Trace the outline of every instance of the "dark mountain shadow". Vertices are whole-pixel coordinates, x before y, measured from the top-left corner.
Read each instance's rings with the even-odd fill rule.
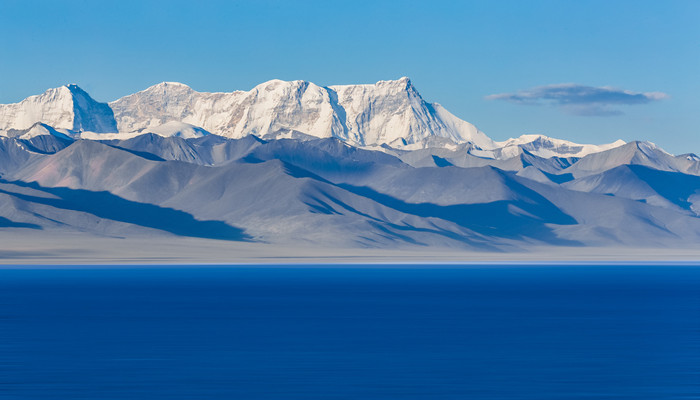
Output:
[[[688,175],[677,172],[663,171],[640,165],[627,165],[626,168],[628,168],[636,175],[646,183],[657,193],[671,202],[689,211],[691,204],[687,199],[700,190],[700,176]]]
[[[185,139],[184,140],[198,147],[210,147],[222,144],[234,142],[248,143],[255,142],[262,144],[264,144],[268,142],[254,135],[248,135],[241,138],[235,139],[221,136],[214,134],[203,136],[202,137]]]
[[[540,170],[545,176],[553,182],[559,184],[565,183],[571,181],[575,179],[573,175],[570,173],[556,174],[552,174],[545,171]]]
[[[190,138],[185,140],[193,144],[200,146],[212,146],[224,143],[232,139],[227,138],[222,136],[211,134],[213,135],[207,135],[196,138]]]
[[[241,229],[227,224],[221,221],[201,221],[194,218],[191,214],[178,210],[158,206],[151,204],[130,201],[105,191],[99,192],[59,187],[43,187],[34,182],[10,181],[0,179],[1,183],[30,188],[50,194],[58,198],[47,198],[18,193],[0,189],[0,192],[26,201],[50,206],[59,209],[89,213],[101,218],[164,231],[180,236],[237,241],[249,241],[250,237]]]
[[[26,145],[28,149],[34,152],[47,155],[55,153],[62,150],[71,145],[74,141],[70,139],[49,135],[42,135],[27,139],[16,139],[20,142]]]
[[[454,166],[453,164],[446,159],[435,155],[432,155],[433,162],[434,162],[437,167],[445,167]]]
[[[391,155],[380,152],[364,150],[349,146],[335,137],[302,141],[288,139],[272,140],[254,149],[240,160],[244,162],[262,162],[276,159],[325,176],[363,173],[368,172],[379,165],[401,165],[405,163]]]
[[[547,200],[543,203],[532,203],[521,201],[496,201],[488,203],[472,204],[440,205],[429,203],[408,203],[399,199],[376,191],[367,187],[359,187],[346,184],[338,184],[337,186],[356,194],[371,199],[376,202],[404,213],[418,216],[422,218],[437,218],[448,221],[487,236],[516,239],[528,237],[554,244],[574,246],[580,243],[557,238],[546,224],[569,225],[577,224],[576,220],[561,211]]]
[[[123,140],[103,141],[103,143],[131,152],[142,157],[152,159],[156,161],[169,160],[181,161],[199,165],[222,165],[239,159],[250,153],[253,149],[267,142],[251,135],[238,139],[231,139],[211,134],[198,138],[185,139],[180,137],[164,137],[151,133],[147,133],[132,138]]]
[[[485,241],[475,240],[475,238],[464,236],[452,231],[438,228],[430,229],[431,228],[418,227],[406,224],[401,225],[375,217],[360,211],[349,205],[338,198],[327,193],[322,193],[328,200],[345,211],[365,217],[370,225],[377,229],[376,233],[385,238],[391,240],[399,240],[407,243],[426,246],[426,244],[417,241],[409,236],[403,235],[399,232],[416,232],[427,233],[444,237],[456,241],[468,244],[472,247],[477,248],[483,251],[500,252],[505,250]],[[330,204],[316,197],[312,199],[316,204],[309,202],[305,203],[317,212],[342,215],[343,212],[337,210]],[[372,240],[367,237],[364,237],[365,240]]]
[[[116,145],[105,143],[107,146],[124,151],[145,159],[152,161],[166,161],[165,159],[155,154],[148,152],[144,151],[140,151]]]
[[[340,188],[406,214],[414,215],[423,218],[436,218],[451,222],[486,236],[516,239],[527,237],[558,245],[579,246],[579,242],[558,238],[546,224],[574,225],[578,222],[538,193],[513,180],[508,182],[511,189],[520,194],[528,197],[528,201],[523,200],[511,201],[496,201],[488,203],[472,204],[440,205],[429,203],[410,203],[367,187],[333,183],[309,171],[289,163],[284,163],[285,169],[291,176],[299,178],[311,178]],[[325,203],[324,212],[329,213],[328,204]],[[331,197],[335,204],[339,203]]]
[[[0,228],[5,228],[9,227],[14,228],[25,228],[36,229],[41,230],[42,228],[38,225],[29,223],[25,223],[17,222],[11,220],[4,217],[0,217]]]
[[[338,100],[337,92],[330,88],[326,87],[327,93],[328,91],[330,103],[335,113],[338,117],[338,120],[343,128],[344,135],[348,135],[347,134],[349,130],[347,126],[347,114],[345,109]]]
[[[17,170],[26,165],[32,159],[36,158],[26,146],[17,146],[19,142],[14,139],[0,136],[0,174],[12,173],[12,172]]]

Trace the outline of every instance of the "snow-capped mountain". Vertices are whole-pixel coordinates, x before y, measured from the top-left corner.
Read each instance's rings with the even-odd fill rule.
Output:
[[[140,132],[101,133],[86,131],[79,133],[75,136],[81,139],[100,140],[124,140],[147,134],[155,134],[162,137],[179,137],[187,139],[200,137],[211,134],[209,132],[200,127],[182,122],[175,121],[171,121],[160,125],[152,127]]]
[[[51,126],[40,122],[33,123],[33,125],[26,129],[11,129],[6,132],[8,137],[15,137],[19,139],[27,140],[32,139],[43,136],[54,136],[61,139],[70,141],[71,139],[68,135],[64,133],[57,130]]]
[[[177,136],[188,138],[198,137],[211,133],[223,137],[236,139],[251,135],[267,139],[294,138],[299,139],[336,138],[354,146],[385,151],[390,148],[403,150],[444,149],[466,153],[480,158],[505,159],[518,157],[524,151],[542,157],[578,157],[620,146],[625,142],[619,141],[604,145],[583,145],[539,135],[527,135],[496,143],[473,125],[454,116],[437,103],[427,103],[407,77],[398,80],[380,81],[374,84],[321,86],[305,81],[290,81],[272,80],[261,84],[250,90],[225,93],[198,92],[181,83],[164,82],[107,104],[97,102],[76,85],[62,86],[14,104],[0,105],[0,136],[14,136],[16,131],[25,131],[38,123],[71,137],[96,140],[110,140],[127,139],[151,132],[164,137]]]
[[[471,142],[482,148],[494,148],[494,142],[472,125],[455,117],[439,105],[425,102],[407,77],[392,81],[380,81],[375,84],[320,87],[310,82],[273,80],[261,84],[249,91],[236,91],[229,93],[199,93],[182,84],[165,82],[110,103],[120,132],[144,132],[171,121],[179,121],[198,126],[212,133],[231,138],[239,138],[250,135],[266,138],[282,138],[300,134],[320,138],[335,137],[354,145],[422,145],[432,138],[445,139],[453,143]]]
[[[171,235],[232,240],[341,246],[384,247],[424,245],[451,246],[485,250],[525,249],[532,245],[609,245],[694,247],[700,240],[700,158],[693,154],[675,156],[648,142],[615,142],[603,145],[579,144],[539,135],[526,135],[496,143],[472,125],[455,117],[436,103],[425,102],[407,78],[367,85],[319,86],[303,81],[268,81],[248,91],[225,93],[199,93],[180,83],[163,83],[108,104],[98,103],[76,85],[63,86],[14,104],[0,105],[0,234],[23,229],[113,236],[144,235]]]
[[[38,122],[46,124],[56,129],[61,129],[76,132],[85,131],[100,132],[117,132],[117,126],[112,110],[107,104],[98,102],[91,98],[89,94],[74,84],[70,84],[56,88],[50,89],[40,95],[31,96],[18,103],[0,105],[0,130],[6,131],[11,129],[20,130],[29,129]]]
[[[497,142],[498,154],[493,158],[503,158],[505,159],[517,156],[523,150],[544,158],[557,157],[576,157],[580,158],[590,154],[604,151],[625,145],[626,142],[620,140],[607,144],[600,145],[588,144],[579,144],[564,140],[552,138],[541,135],[523,135],[517,138],[513,138],[502,142]]]

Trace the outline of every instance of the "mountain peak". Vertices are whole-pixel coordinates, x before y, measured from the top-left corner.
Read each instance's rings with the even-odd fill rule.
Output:
[[[382,84],[397,85],[407,85],[411,84],[411,79],[406,76],[401,77],[401,78],[393,80],[381,80],[376,83],[378,85]]]
[[[151,86],[142,91],[144,92],[165,90],[186,90],[191,91],[192,89],[187,85],[183,83],[177,82],[171,82],[165,81]]]
[[[394,80],[379,81],[373,84],[320,86],[305,80],[286,81],[274,79],[261,83],[250,90],[221,93],[197,92],[184,85],[165,82],[110,103],[121,132],[140,132],[174,120],[200,127],[212,133],[233,138],[255,135],[259,137],[286,137],[300,134],[318,138],[336,137],[351,144],[372,146],[397,142],[420,147],[432,142],[426,140],[432,137],[443,138],[456,143],[472,142],[483,148],[492,148],[492,141],[472,125],[455,117],[441,107],[425,102],[407,76]]]
[[[545,158],[556,156],[559,157],[580,157],[618,147],[625,145],[625,141],[619,140],[612,143],[599,145],[585,144],[580,144],[539,134],[524,134],[517,138],[512,138],[502,142],[497,142],[497,145],[502,148],[501,152],[502,156],[510,157],[516,155],[519,149],[524,149],[532,153]]]
[[[405,76],[395,80],[381,80],[376,83],[375,86],[382,87],[388,87],[397,88],[401,90],[408,90],[410,89],[415,91],[415,87],[413,85],[409,77]]]
[[[42,94],[31,96],[18,103],[0,105],[0,129],[4,130],[13,129],[22,130],[32,128],[37,122],[49,125],[57,129],[62,129],[75,132],[87,131],[98,132],[116,132],[116,124],[113,113],[107,104],[97,102],[76,84],[68,84],[55,88],[49,89]]]
[[[280,87],[287,87],[300,86],[308,84],[309,82],[302,80],[295,80],[287,81],[279,79],[272,79],[261,83],[255,86],[254,89],[270,89]]]
[[[81,98],[88,99],[89,102],[96,102],[87,92],[78,85],[74,83],[70,83],[57,88],[57,90],[62,91],[65,95],[70,96],[74,98],[78,97]]]
[[[154,86],[162,87],[166,87],[170,86],[175,87],[179,87],[190,88],[189,86],[183,83],[170,81],[166,81],[159,83]]]

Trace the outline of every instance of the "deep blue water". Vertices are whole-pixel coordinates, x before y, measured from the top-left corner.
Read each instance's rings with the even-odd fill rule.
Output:
[[[700,399],[700,266],[492,266],[456,267],[234,267],[193,267],[0,269],[0,399],[502,399]]]

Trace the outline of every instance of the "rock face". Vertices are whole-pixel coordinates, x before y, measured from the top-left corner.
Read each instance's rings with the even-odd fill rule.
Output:
[[[13,104],[0,105],[0,130],[22,130],[30,128],[37,123],[43,123],[58,129],[63,129],[75,132],[88,131],[102,133],[117,132],[117,125],[111,108],[107,104],[98,102],[93,99],[84,91],[76,85],[71,84],[48,90],[41,95],[31,96],[21,102]]]
[[[283,138],[301,134],[321,138],[335,137],[355,145],[408,144],[421,144],[432,139],[445,139],[455,143],[471,142],[482,148],[494,148],[494,142],[472,125],[455,117],[439,105],[425,102],[407,77],[394,81],[381,81],[375,84],[321,87],[309,82],[272,80],[259,85],[249,91],[237,91],[229,93],[199,93],[180,83],[162,83],[111,103],[120,132],[144,132],[171,121],[179,121],[198,126],[212,133],[230,138],[240,138],[250,135],[266,138]]]

